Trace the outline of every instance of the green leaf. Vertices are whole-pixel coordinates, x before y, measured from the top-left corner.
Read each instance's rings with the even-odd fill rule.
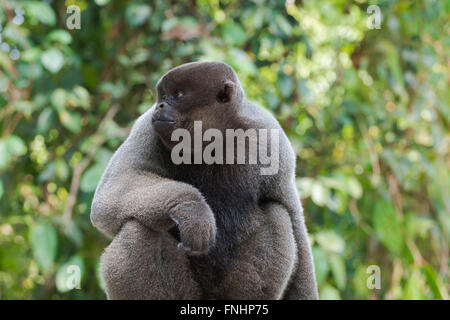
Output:
[[[87,193],[92,192],[96,189],[98,183],[105,169],[106,165],[107,164],[96,164],[92,166],[83,174],[80,185],[80,187],[82,191]]]
[[[326,279],[329,271],[329,266],[328,264],[326,255],[324,250],[319,247],[314,247],[313,249],[312,247],[313,261],[314,259],[315,273],[318,286],[319,285]]]
[[[341,298],[338,290],[332,286],[328,284],[326,284],[320,289],[320,293],[319,296],[321,300],[340,300]]]
[[[104,280],[101,271],[101,263],[100,258],[98,258],[96,264],[96,276],[98,283],[100,287],[103,291],[106,291],[105,281]]]
[[[55,106],[58,110],[62,109],[66,106],[67,98],[67,94],[66,90],[59,88],[53,91],[50,97],[51,102],[53,106]]]
[[[329,258],[329,262],[331,271],[337,287],[341,290],[345,289],[346,283],[346,270],[344,260],[339,256],[335,254],[331,254]]]
[[[403,243],[402,230],[401,225],[394,208],[390,203],[380,201],[375,205],[374,222],[373,220],[375,231],[377,236],[383,244],[387,247],[389,251],[397,255],[400,255],[404,245]]]
[[[113,155],[113,152],[106,148],[100,148],[97,152],[94,158],[97,163],[101,163],[105,164],[109,162],[109,161]]]
[[[4,193],[4,188],[2,179],[0,177],[0,199],[1,199]]]
[[[64,110],[59,113],[59,118],[63,126],[67,128],[69,130],[74,133],[79,133],[81,129],[82,124],[81,123],[81,116],[77,113],[73,111]]]
[[[83,258],[79,255],[74,255],[63,265],[59,268],[57,272],[55,277],[56,287],[59,292],[64,293],[74,289],[80,289],[81,287],[80,283],[84,273],[84,263]]]
[[[231,49],[229,53],[229,57],[227,58],[227,62],[237,70],[246,74],[252,75],[256,74],[257,70],[257,69],[253,62],[247,54],[243,51],[239,49],[235,48]]]
[[[87,89],[81,86],[75,86],[73,90],[73,93],[76,98],[77,102],[82,108],[87,109],[90,107],[90,95]]]
[[[332,231],[321,231],[315,235],[315,238],[322,248],[328,251],[340,254],[344,251],[345,246],[345,242],[336,232]]]
[[[222,31],[222,34],[224,41],[231,45],[238,46],[239,46],[245,43],[247,39],[247,37],[246,33],[242,27],[237,23],[232,20],[228,20],[225,24]]]
[[[363,194],[363,190],[361,185],[357,179],[352,177],[353,178],[349,178],[347,182],[348,183],[347,187],[348,187],[349,194],[354,198],[357,199],[361,198],[362,194]]]
[[[312,186],[311,193],[311,197],[314,203],[318,205],[319,206],[324,206],[328,201],[330,197],[330,193],[329,189],[324,186],[323,184],[318,181],[315,181]]]
[[[449,295],[446,288],[440,281],[436,272],[430,265],[427,265],[423,267],[423,268],[427,281],[427,282],[431,289],[436,299],[443,299],[447,300],[449,299]]]
[[[285,76],[281,76],[279,80],[279,89],[283,98],[287,98],[291,96],[293,92],[294,86],[294,82],[292,78],[293,77]]]
[[[423,281],[423,276],[417,268],[413,268],[415,269],[410,274],[408,278],[404,287],[403,299],[408,300],[422,300],[426,298],[424,292],[425,291],[423,285],[425,281]]]
[[[39,182],[49,181],[54,179],[55,175],[55,161],[47,163],[47,164],[44,170],[39,174],[38,179]]]
[[[22,139],[14,135],[10,135],[6,140],[6,147],[10,154],[18,156],[21,156],[27,153],[27,148],[25,144]]]
[[[137,27],[143,24],[147,21],[150,16],[151,12],[152,11],[150,6],[146,4],[142,3],[134,3],[127,6],[125,15],[128,22],[132,27]]]
[[[301,198],[306,198],[310,196],[312,191],[312,188],[314,181],[312,178],[304,177],[306,178],[297,178],[296,181],[296,186]]]
[[[63,159],[60,158],[55,160],[55,173],[56,177],[63,181],[65,181],[68,179],[70,172],[69,166],[68,166],[67,162]]]
[[[109,0],[95,0],[95,3],[100,6],[102,6],[106,5],[111,1]]]
[[[43,52],[41,56],[41,62],[44,67],[48,70],[53,73],[57,73],[62,67],[64,63],[64,57],[60,50],[56,49],[57,48],[53,48]]]
[[[431,218],[419,216],[419,215],[411,212],[407,214],[406,221],[406,229],[408,233],[408,235],[414,238],[418,236],[425,238],[428,232],[432,229],[435,224],[435,223]]]
[[[83,243],[83,234],[80,229],[77,225],[72,219],[69,223],[64,222],[64,233],[77,247],[81,247]]]
[[[50,41],[60,42],[60,43],[68,45],[69,44],[72,42],[72,38],[71,34],[67,31],[62,29],[57,29],[59,30],[55,30],[48,34],[47,39]]]
[[[50,224],[46,223],[41,223],[36,225],[31,229],[30,240],[32,251],[35,258],[41,267],[45,270],[50,270],[52,267],[55,260],[58,242],[57,237],[56,231]]]
[[[280,31],[286,36],[290,36],[292,33],[292,27],[290,23],[283,17],[283,15],[278,14],[275,19],[275,24]]]
[[[38,62],[41,55],[41,49],[37,47],[32,47],[24,50],[23,55],[22,53],[21,58],[23,61],[32,62]]]
[[[10,161],[11,157],[7,149],[7,145],[5,139],[0,139],[0,169],[5,169],[8,165]]]
[[[53,115],[53,111],[50,107],[46,107],[40,114],[37,121],[37,131],[40,133],[47,133],[50,129],[52,125]]]
[[[24,8],[27,15],[31,17],[35,18],[40,21],[40,22],[51,26],[55,25],[56,21],[56,17],[55,13],[49,4],[42,1],[29,1],[24,3]]]

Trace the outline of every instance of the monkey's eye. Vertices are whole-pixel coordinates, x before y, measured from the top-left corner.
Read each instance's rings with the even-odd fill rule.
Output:
[[[164,92],[162,95],[161,93],[161,98],[162,100],[166,100],[167,98],[167,96]]]
[[[184,94],[181,90],[177,90],[175,93],[175,97],[177,98],[181,98]]]

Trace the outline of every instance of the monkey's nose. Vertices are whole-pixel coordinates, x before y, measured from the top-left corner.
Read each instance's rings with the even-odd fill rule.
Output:
[[[161,109],[164,108],[165,104],[164,103],[161,103],[161,105],[160,103],[158,107]]]

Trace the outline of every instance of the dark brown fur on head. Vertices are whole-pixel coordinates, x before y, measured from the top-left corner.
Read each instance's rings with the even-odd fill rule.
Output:
[[[181,65],[167,72],[158,82],[156,86],[158,96],[155,109],[152,118],[154,128],[166,146],[170,148],[175,144],[170,140],[173,130],[180,128],[187,129],[192,135],[194,121],[202,121],[203,131],[213,127],[222,131],[227,127],[227,119],[232,119],[235,111],[240,105],[244,96],[240,83],[234,70],[225,63],[217,62],[194,62]]]

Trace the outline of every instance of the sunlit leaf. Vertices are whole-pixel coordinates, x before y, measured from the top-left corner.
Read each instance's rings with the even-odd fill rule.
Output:
[[[73,242],[77,247],[81,247],[83,243],[83,234],[82,232],[78,226],[75,221],[71,220],[69,223],[65,223],[64,228],[64,233],[69,239],[73,241]]]
[[[54,48],[43,52],[41,56],[41,62],[44,67],[51,72],[54,73],[58,72],[62,67],[64,63],[64,57],[62,53],[58,49]]]
[[[37,125],[37,131],[40,133],[45,133],[49,131],[52,125],[52,122],[54,113],[52,109],[50,108],[45,108],[40,114],[38,118]]]
[[[52,31],[47,37],[48,40],[53,41],[59,42],[65,44],[70,44],[72,40],[72,38],[71,34],[67,31],[62,29],[57,29],[59,30]]]
[[[105,283],[105,282],[101,273],[101,262],[98,258],[95,266],[97,282],[98,282],[100,288],[104,291],[106,290]]]
[[[400,222],[394,208],[391,204],[379,200],[375,206],[374,216],[373,221],[375,230],[378,237],[385,246],[393,253],[399,255],[404,247],[403,243],[402,230]]]
[[[79,133],[81,129],[81,116],[77,113],[76,112],[67,110],[64,110],[59,113],[59,118],[64,127],[65,127],[70,131],[74,133]]]
[[[429,218],[425,217],[418,216],[417,214],[413,213],[409,213],[407,216],[407,230],[408,234],[412,237],[420,236],[421,237],[425,237],[426,235],[429,231],[435,224],[433,220]]]
[[[84,261],[80,255],[76,255],[71,257],[68,261],[59,268],[56,274],[55,281],[57,290],[62,293],[68,292],[68,291],[81,288],[81,280],[83,276],[84,272]]]
[[[20,156],[24,155],[27,151],[27,147],[23,141],[20,137],[13,135],[9,135],[6,141],[6,146],[9,153],[13,155]]]
[[[348,190],[351,196],[357,199],[361,198],[363,191],[362,187],[358,180],[354,178],[349,178],[348,181]]]
[[[449,294],[445,286],[440,281],[436,272],[430,265],[427,265],[423,267],[427,281],[427,282],[435,296],[436,299],[443,299],[448,300],[449,298]]]
[[[424,291],[424,285],[423,276],[418,270],[414,270],[410,276],[407,280],[405,286],[404,294],[404,298],[408,300],[421,300],[425,298]]]
[[[63,181],[67,180],[69,176],[70,172],[69,166],[68,166],[67,162],[63,159],[56,159],[55,162],[55,173],[56,177]]]
[[[42,1],[28,1],[24,3],[24,8],[27,15],[32,17],[38,19],[41,23],[53,26],[56,22],[56,17],[55,13],[49,4]]]
[[[330,192],[328,188],[327,188],[322,184],[318,181],[317,181],[313,183],[311,191],[311,195],[313,202],[319,206],[324,206],[327,202],[330,196]]]
[[[63,109],[65,107],[67,98],[67,94],[66,90],[59,88],[52,92],[50,99],[53,105],[54,106],[59,110]]]
[[[319,299],[324,300],[340,300],[341,298],[340,294],[338,290],[332,286],[328,284],[327,284],[320,288],[319,293]]]
[[[83,192],[93,192],[95,189],[105,169],[106,163],[104,164],[96,164],[90,167],[83,175],[81,181],[80,187]]]
[[[106,5],[111,1],[109,0],[95,0],[95,3],[100,6],[102,6]]]
[[[325,254],[324,250],[318,247],[314,247],[313,246],[312,251],[314,262],[316,279],[319,286],[325,279],[326,279],[329,271],[329,266],[327,260],[326,254]]]
[[[223,27],[223,37],[226,42],[232,45],[240,46],[240,45],[244,44],[247,38],[246,32],[244,30],[240,25],[232,20],[228,20]]]
[[[75,86],[73,90],[73,94],[75,95],[77,99],[77,103],[82,107],[86,109],[88,109],[90,106],[90,95],[87,89],[81,86]]]
[[[0,138],[0,169],[3,169],[7,167],[11,158],[11,156],[8,151],[7,146],[7,144],[5,140]]]
[[[227,57],[227,62],[238,70],[244,73],[252,75],[256,73],[256,68],[253,62],[245,52],[239,49],[230,49],[230,55],[228,59]]]
[[[339,256],[335,254],[331,254],[329,258],[329,263],[331,271],[337,287],[341,290],[344,290],[346,285],[346,270],[344,260]]]
[[[292,78],[288,76],[282,76],[279,81],[279,86],[278,86],[281,93],[284,98],[288,98],[292,93],[294,88],[294,82]]]
[[[345,243],[343,239],[336,232],[332,231],[321,231],[315,235],[316,241],[320,244],[323,249],[336,253],[342,253],[345,247]]]
[[[150,16],[151,12],[151,8],[149,5],[142,3],[130,3],[126,8],[126,17],[128,22],[132,27],[136,27],[141,25],[145,23],[148,19]]]
[[[50,224],[46,223],[41,223],[32,227],[30,234],[30,241],[34,258],[35,258],[41,267],[45,270],[50,270],[52,267],[55,260],[57,247],[58,243],[57,235],[55,230]]]

